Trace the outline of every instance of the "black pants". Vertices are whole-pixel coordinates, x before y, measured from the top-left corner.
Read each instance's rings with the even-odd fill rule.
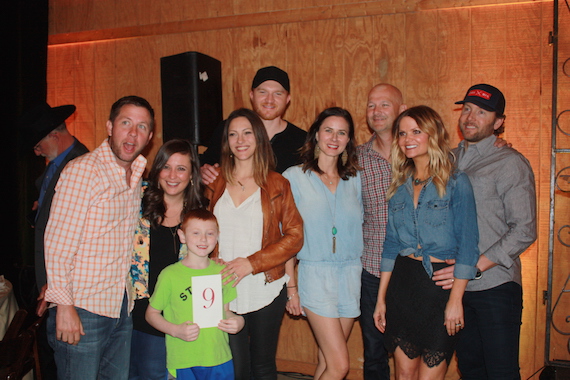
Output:
[[[361,277],[361,295],[360,306],[361,310],[360,323],[362,334],[364,350],[364,380],[390,380],[390,373],[388,352],[384,346],[384,334],[377,329],[374,323],[373,316],[376,304],[380,279],[371,274],[363,269]]]
[[[465,318],[465,327],[459,336],[459,340],[456,350],[458,361],[458,367],[462,375],[462,379],[469,380],[520,380],[519,355],[520,333],[522,314],[522,288],[517,282],[508,282],[493,288],[480,291],[466,291],[463,299]]]
[[[235,376],[236,380],[277,380],[276,355],[279,332],[287,301],[286,296],[286,288],[284,286],[278,297],[270,304],[260,310],[241,315],[245,318],[245,326],[240,332],[234,335],[229,334],[229,342],[233,357]]]

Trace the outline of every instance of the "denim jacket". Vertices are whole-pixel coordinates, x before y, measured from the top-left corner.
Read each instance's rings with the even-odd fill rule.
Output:
[[[430,261],[430,256],[441,260],[456,259],[454,277],[461,279],[473,279],[476,273],[476,264],[479,257],[478,242],[479,238],[475,200],[470,182],[466,174],[458,171],[451,176],[448,182],[445,195],[441,199],[431,178],[421,191],[416,209],[413,202],[413,186],[411,177],[401,186],[397,190],[390,200],[388,207],[389,212],[388,223],[381,264],[381,272],[392,272],[397,255],[406,256],[412,254],[416,257],[422,257],[422,263],[430,278],[433,274],[433,268]]]

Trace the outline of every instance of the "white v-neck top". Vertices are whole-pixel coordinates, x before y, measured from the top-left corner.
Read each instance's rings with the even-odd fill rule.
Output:
[[[239,257],[248,257],[262,248],[263,225],[263,216],[261,202],[261,190],[258,189],[240,205],[236,207],[227,189],[226,189],[214,207],[214,213],[217,218],[220,229],[219,242],[219,257],[228,262]],[[237,298],[230,303],[230,310],[240,314],[256,311],[270,304],[279,294],[288,278],[287,274],[279,279],[270,283],[265,283],[265,273],[245,276],[237,286]]]

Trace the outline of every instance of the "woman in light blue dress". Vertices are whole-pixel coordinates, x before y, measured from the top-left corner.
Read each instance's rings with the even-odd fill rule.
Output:
[[[349,355],[347,343],[355,318],[360,315],[359,301],[360,297],[361,256],[363,247],[362,225],[363,217],[361,194],[361,183],[357,161],[353,122],[350,113],[342,108],[333,107],[322,111],[309,129],[306,142],[301,152],[302,164],[288,169],[283,174],[290,182],[295,202],[304,222],[304,245],[297,255],[299,261],[298,276],[298,292],[301,306],[307,317],[316,339],[319,349],[318,363],[314,378],[343,379],[349,371]],[[289,303],[298,302],[296,297],[289,296]],[[288,310],[300,310],[293,305],[288,305]]]

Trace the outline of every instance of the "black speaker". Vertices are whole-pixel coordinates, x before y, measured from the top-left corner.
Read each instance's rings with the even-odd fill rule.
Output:
[[[223,111],[222,106],[222,95],[221,62],[207,55],[197,52],[186,52],[170,56],[161,57],[161,78],[162,100],[163,130],[163,142],[176,138],[189,139],[194,145],[205,145],[209,142],[212,132],[222,120]]]

